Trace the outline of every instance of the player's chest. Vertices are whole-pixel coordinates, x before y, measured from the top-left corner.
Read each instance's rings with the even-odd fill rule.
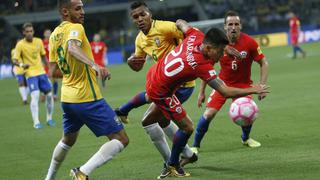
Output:
[[[95,53],[97,54],[102,52],[103,48],[103,46],[101,45],[94,45],[93,44],[92,49],[94,52]]]
[[[220,61],[220,64],[222,68],[230,70],[236,71],[240,69],[245,68],[251,65],[253,60],[250,53],[249,49],[245,48],[238,48],[234,47],[240,52],[240,54],[242,58],[239,58],[225,54],[224,55]]]
[[[22,55],[25,56],[31,56],[32,58],[36,58],[40,53],[41,49],[41,45],[39,44],[25,44],[27,45],[23,45],[22,48]]]

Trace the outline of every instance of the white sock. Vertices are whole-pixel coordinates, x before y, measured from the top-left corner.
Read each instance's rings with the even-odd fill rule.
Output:
[[[167,127],[163,128],[163,130],[167,136],[171,141],[173,140],[174,136],[178,129],[178,126],[172,121],[170,121],[170,123]],[[186,145],[183,150],[182,155],[182,156],[186,157],[190,157],[194,154],[193,153],[189,146],[187,145]]]
[[[144,127],[144,128],[149,135],[151,139],[151,140],[158,150],[162,156],[164,160],[164,162],[168,162],[170,158],[171,152],[171,151],[164,135],[164,133],[162,129],[161,128],[158,123],[156,123],[149,125]]]
[[[100,149],[82,166],[80,167],[80,171],[86,175],[88,175],[95,169],[101,166],[110,160],[124,148],[123,144],[118,140],[116,139],[114,139],[102,145]]]
[[[52,116],[54,108],[54,102],[52,94],[52,92],[49,92],[46,96],[46,113],[47,121],[52,120]]]
[[[59,142],[56,146],[53,152],[51,161],[46,178],[44,179],[47,180],[54,180],[56,174],[61,164],[65,158],[65,157],[67,154],[67,153],[71,147],[65,144],[61,141],[59,141]]]
[[[30,107],[33,120],[34,124],[34,125],[40,123],[39,118],[38,107],[39,109],[38,105],[39,101],[39,94],[40,94],[39,90],[34,90],[36,91],[32,91],[31,94],[31,100]]]
[[[27,90],[25,89],[28,89],[24,86],[20,86],[19,88],[19,92],[23,101],[27,101]]]

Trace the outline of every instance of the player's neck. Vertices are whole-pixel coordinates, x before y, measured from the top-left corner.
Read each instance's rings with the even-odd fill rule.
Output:
[[[25,38],[26,41],[30,43],[32,43],[33,39],[34,38],[29,39]]]

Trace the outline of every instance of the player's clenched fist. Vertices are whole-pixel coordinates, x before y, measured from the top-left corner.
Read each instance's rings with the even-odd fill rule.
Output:
[[[130,68],[135,71],[137,72],[141,70],[142,69],[145,62],[145,57],[138,57],[134,55],[131,55],[127,60],[127,62]]]

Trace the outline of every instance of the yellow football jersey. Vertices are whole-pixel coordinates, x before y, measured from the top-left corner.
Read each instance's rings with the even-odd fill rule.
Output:
[[[181,43],[184,38],[183,33],[179,30],[174,22],[169,21],[153,20],[151,27],[149,31],[146,35],[141,31],[139,33],[136,38],[135,45],[135,55],[139,57],[144,57],[147,55],[151,57],[156,62],[164,57],[179,44]],[[195,87],[195,81],[191,81],[184,84],[183,87]]]
[[[29,42],[25,39],[20,40],[16,45],[14,54],[13,59],[15,59],[20,63],[28,64],[29,68],[25,70],[25,74],[27,78],[30,77],[37,76],[45,73],[42,62],[41,57],[45,55],[45,52],[43,44],[41,39],[39,38],[34,37],[32,41],[33,42]]]
[[[18,66],[13,65],[13,71],[15,75],[24,75],[25,73],[24,69]],[[11,52],[11,59],[13,63],[14,52],[15,54],[15,49],[12,49]]]
[[[62,86],[61,91],[61,102],[74,103],[90,102],[101,99],[102,97],[97,81],[96,72],[92,68],[76,59],[72,55],[68,53],[67,48],[67,44],[68,40],[76,40],[81,42],[81,48],[89,58],[93,61],[93,57],[90,44],[86,36],[84,28],[81,24],[72,23],[67,21],[63,21],[60,25],[56,27],[50,37],[49,44],[49,61],[57,63],[60,69],[63,74]]]

